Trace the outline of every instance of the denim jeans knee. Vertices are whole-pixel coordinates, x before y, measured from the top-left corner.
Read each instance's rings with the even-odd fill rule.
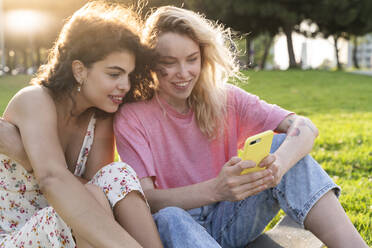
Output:
[[[275,187],[264,191],[239,202],[222,202],[187,211],[174,207],[165,208],[153,216],[158,227],[161,238],[165,247],[244,247],[258,236],[281,207],[290,217],[303,226],[303,222],[313,205],[327,192],[332,189],[338,194],[340,189],[331,179],[316,161],[308,154],[289,170],[283,177],[281,182]],[[271,149],[271,153],[275,152],[285,139],[286,134],[279,134],[274,136]]]
[[[167,207],[152,215],[158,228],[159,234],[165,248],[166,247],[190,247],[203,248],[201,247],[211,248],[220,247],[218,243],[212,238],[205,228],[195,221],[188,212],[183,209],[176,207]]]
[[[339,193],[339,188],[315,160],[311,156],[307,155],[289,170],[283,177],[281,182],[275,187],[267,190],[238,202],[222,202],[216,205],[209,205],[213,209],[208,217],[205,225],[214,238],[224,247],[245,247],[248,243],[256,238],[275,215],[281,207],[290,217],[303,226],[304,219],[314,204],[327,192],[332,189]],[[274,135],[271,152],[275,152],[285,139],[285,134]]]
[[[273,196],[278,201],[281,208],[295,221],[303,227],[303,223],[308,213],[315,203],[326,193],[331,190],[334,190],[335,194],[338,196],[340,192],[340,188],[332,180],[317,162],[309,155],[307,155],[294,165],[283,177],[280,183],[272,189]],[[271,152],[274,152],[283,142],[286,136],[285,134],[280,134],[274,136]]]

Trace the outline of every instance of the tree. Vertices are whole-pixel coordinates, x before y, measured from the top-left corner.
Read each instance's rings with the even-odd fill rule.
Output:
[[[255,38],[264,33],[270,37],[269,41],[280,31],[278,26],[271,16],[271,8],[265,8],[265,6],[257,5],[257,0],[248,1],[234,0],[229,1],[217,0],[189,0],[187,6],[187,7],[205,14],[208,18],[216,20],[237,31],[246,39],[247,58],[246,65],[252,65],[253,52],[250,48],[252,43]],[[268,51],[272,42],[267,42],[266,49]],[[261,24],[265,22],[265,26]],[[266,61],[265,57],[262,61]],[[265,64],[259,63],[263,66]]]
[[[292,32],[296,30],[304,18],[304,14],[308,9],[313,7],[319,0],[252,0],[248,1],[244,0],[232,0],[228,1],[220,0],[189,0],[187,6],[205,13],[210,18],[219,20],[228,26],[245,34],[248,34],[247,45],[249,48],[250,40],[261,34],[267,34],[270,38],[267,43],[266,52],[268,50],[275,35],[282,31],[286,35],[290,69],[298,66],[295,59],[292,38]]]
[[[326,38],[332,36],[334,40],[334,44],[337,63],[337,68],[342,71],[342,65],[339,59],[339,49],[338,42],[340,38],[350,39],[352,37],[360,36],[372,31],[372,18],[370,14],[372,11],[372,2],[369,0],[325,0],[320,3],[318,11],[310,11],[306,13],[306,16],[316,23],[318,27],[317,33],[321,33]],[[355,53],[354,55],[354,62],[357,66]],[[356,48],[353,52],[356,53]]]
[[[359,68],[359,66],[357,58],[357,52],[359,43],[358,38],[358,37],[363,36],[368,33],[372,31],[372,15],[370,14],[372,11],[372,2],[369,0],[362,0],[359,6],[358,11],[359,12],[353,23],[350,26],[347,31],[350,35],[353,42],[353,46],[352,55],[353,63],[356,68]]]

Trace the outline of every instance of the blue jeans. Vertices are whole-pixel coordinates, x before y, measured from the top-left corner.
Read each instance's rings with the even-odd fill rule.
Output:
[[[303,227],[304,220],[312,207],[324,194],[333,189],[337,197],[340,192],[340,188],[336,185],[316,161],[308,154],[289,170],[283,177],[281,181],[276,187],[265,190],[256,195],[252,196],[240,201],[234,202],[225,201],[193,209],[188,211],[175,207],[168,207],[161,210],[153,216],[158,228],[163,243],[165,247],[201,247],[205,248],[214,247],[244,247],[250,242],[259,236],[266,226],[281,209],[289,216]],[[285,138],[285,134],[280,134],[274,136],[271,152],[273,152],[278,148]]]

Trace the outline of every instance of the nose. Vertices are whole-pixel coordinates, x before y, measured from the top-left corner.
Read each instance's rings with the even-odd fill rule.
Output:
[[[123,91],[128,92],[130,89],[131,85],[129,76],[125,76],[124,78],[123,76],[123,79],[119,81],[118,88],[119,89]]]
[[[178,71],[176,75],[180,78],[183,78],[181,79],[187,78],[188,70],[188,68],[186,64],[182,63],[180,63],[179,66]]]

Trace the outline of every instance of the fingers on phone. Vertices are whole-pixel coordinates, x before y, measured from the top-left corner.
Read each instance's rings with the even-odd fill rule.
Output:
[[[267,170],[262,170],[264,171],[261,171],[249,173],[239,176],[239,180],[241,185],[252,184],[254,188],[255,187],[259,184],[267,183],[271,183],[273,179],[273,177],[271,171]]]
[[[242,160],[239,158],[241,160],[234,164],[231,164],[228,169],[231,174],[234,175],[240,175],[242,171],[248,168],[252,168],[256,166],[255,162],[247,160]],[[231,161],[230,159],[229,163]]]
[[[256,164],[254,161],[248,160],[242,160],[239,164],[239,166],[241,170],[242,171],[249,168],[253,168],[257,165]]]
[[[242,159],[238,157],[234,156],[235,157],[231,157],[231,159],[224,165],[228,166],[232,166],[240,162],[241,160],[242,162]]]
[[[267,167],[273,163],[275,162],[276,158],[276,156],[272,154],[270,154],[267,156],[260,162],[259,167]]]
[[[236,200],[242,200],[252,195],[254,195],[270,187],[270,183],[268,182],[271,180],[266,177],[264,177],[253,182],[241,185],[237,191],[240,194],[237,194]]]
[[[273,173],[269,170],[267,169],[259,171],[249,173],[242,175],[242,176],[246,182],[252,182],[267,176],[271,175]]]

